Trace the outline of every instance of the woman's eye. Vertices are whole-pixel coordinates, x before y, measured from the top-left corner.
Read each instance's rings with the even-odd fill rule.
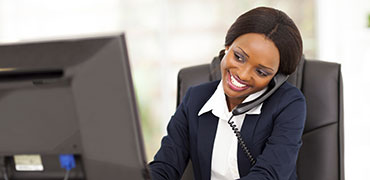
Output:
[[[237,60],[242,62],[243,61],[243,57],[238,54],[239,53],[234,53],[234,55],[236,59]]]
[[[259,74],[257,75],[263,76],[264,76],[264,77],[268,75],[267,73],[260,69],[258,69],[255,71]]]

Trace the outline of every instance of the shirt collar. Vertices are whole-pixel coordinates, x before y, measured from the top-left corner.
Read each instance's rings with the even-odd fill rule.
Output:
[[[199,116],[207,112],[212,111],[213,114],[218,117],[227,119],[231,114],[232,113],[228,111],[224,90],[222,84],[222,80],[221,80],[217,87],[216,91],[214,93],[211,97],[204,105],[199,112],[198,115]],[[251,101],[257,98],[264,93],[267,89],[267,87],[259,91],[249,95],[243,102],[243,103]],[[246,114],[260,114],[263,103],[262,103],[245,113]]]

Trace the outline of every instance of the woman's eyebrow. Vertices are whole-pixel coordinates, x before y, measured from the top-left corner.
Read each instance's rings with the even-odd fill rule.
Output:
[[[243,54],[249,58],[251,57],[241,48],[237,46],[237,48],[239,48],[243,53]]]
[[[273,68],[267,67],[263,65],[259,64],[260,67],[271,70],[272,71],[274,71]]]

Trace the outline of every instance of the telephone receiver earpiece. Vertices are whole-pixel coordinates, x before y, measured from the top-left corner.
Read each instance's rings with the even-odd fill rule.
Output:
[[[256,99],[249,102],[243,103],[238,105],[232,112],[233,115],[239,115],[244,113],[250,110],[263,102],[275,92],[284,82],[288,79],[289,75],[284,75],[280,73],[276,74],[273,79],[270,83],[269,88],[266,92]]]

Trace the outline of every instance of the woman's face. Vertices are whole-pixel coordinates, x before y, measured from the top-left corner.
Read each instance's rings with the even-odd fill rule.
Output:
[[[227,51],[221,62],[221,70],[224,90],[229,108],[229,111],[239,104],[249,95],[263,89],[268,85],[270,81],[278,71],[280,58],[278,49],[272,41],[262,34],[253,33],[249,33],[238,37],[232,44],[231,46],[225,47]]]

